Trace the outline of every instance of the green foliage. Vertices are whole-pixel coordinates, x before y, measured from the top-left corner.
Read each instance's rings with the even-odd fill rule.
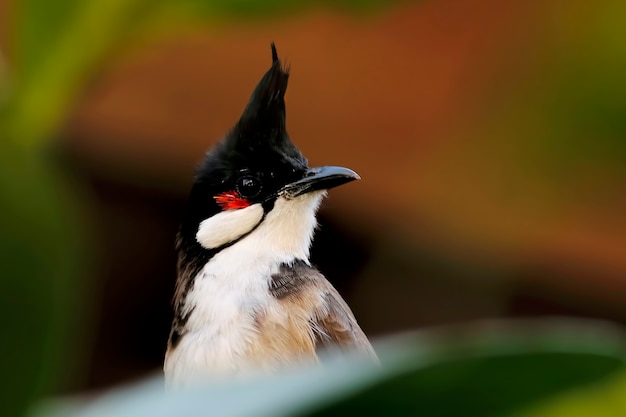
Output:
[[[625,3],[618,0],[608,0],[600,7],[594,8],[584,21],[568,16],[564,17],[563,41],[554,52],[555,68],[552,83],[553,88],[547,90],[545,100],[549,105],[546,114],[546,125],[554,127],[553,134],[546,138],[548,149],[557,155],[564,152],[564,156],[574,162],[601,166],[610,163],[622,167],[626,152],[626,142],[623,138],[626,133],[626,79],[622,76],[626,70],[626,36],[622,30],[626,13]]]
[[[0,391],[3,415],[18,416],[22,414],[27,404],[60,382],[60,376],[72,371],[70,346],[68,330],[75,321],[75,304],[84,285],[77,280],[81,260],[77,234],[80,223],[73,214],[74,210],[61,195],[67,191],[59,179],[54,168],[35,156],[13,149],[2,143],[0,154],[0,277],[0,319],[3,331],[2,353],[0,361],[5,383]]]
[[[279,375],[238,380],[221,380],[164,395],[162,381],[158,379],[111,393],[78,411],[73,403],[49,405],[40,409],[33,417],[85,417],[114,415],[119,417],[218,416],[251,416],[258,417],[371,415],[398,416],[422,415],[444,417],[461,415],[467,417],[509,416],[521,410],[531,410],[575,389],[579,392],[592,392],[624,370],[624,342],[618,330],[603,329],[599,323],[580,323],[564,321],[533,321],[480,325],[467,325],[393,338],[377,346],[383,366],[375,366],[358,358],[330,358],[327,368],[316,367],[287,370]]]
[[[439,417],[472,416],[504,416],[529,404],[565,390],[599,379],[619,366],[621,362],[611,358],[578,353],[574,354],[548,352],[540,353],[531,352],[524,354],[467,358],[462,357],[441,363],[437,363],[422,370],[393,377],[344,400],[326,409],[310,415],[314,416],[375,415],[405,416],[412,415],[435,415]]]
[[[559,396],[552,400],[543,402],[537,406],[531,407],[519,413],[516,413],[511,417],[610,417],[626,415],[626,401],[624,401],[624,393],[626,389],[626,373],[622,372],[616,376],[602,383],[593,386],[587,389],[578,389]]]
[[[120,47],[120,41],[143,21],[142,8],[144,0],[104,0],[47,2],[39,0],[28,0],[21,3],[16,13],[18,18],[16,25],[17,37],[16,71],[3,113],[4,138],[26,147],[37,147],[52,139],[65,119],[74,100],[104,59]]]
[[[187,8],[203,15],[212,17],[216,16],[247,17],[254,17],[271,15],[273,16],[286,14],[313,8],[330,8],[355,12],[364,12],[379,9],[390,4],[390,2],[381,0],[335,0],[313,1],[269,0],[270,1],[247,0],[217,1],[211,0],[186,0],[179,3],[177,7]]]
[[[492,138],[493,146],[502,144],[516,148],[510,165],[517,166],[527,176],[536,175],[540,182],[551,187],[551,193],[560,194],[564,189],[573,188],[568,194],[576,194],[578,184],[585,183],[591,178],[598,178],[601,185],[611,182],[622,182],[626,157],[626,83],[626,32],[622,30],[626,15],[626,4],[619,0],[600,0],[592,6],[583,1],[572,1],[549,18],[550,33],[544,33],[545,41],[536,55],[530,61],[537,60],[537,74],[521,80],[523,87],[511,88],[508,96],[496,94],[497,103],[488,115],[493,131],[480,133]],[[593,196],[586,197],[593,201]]]

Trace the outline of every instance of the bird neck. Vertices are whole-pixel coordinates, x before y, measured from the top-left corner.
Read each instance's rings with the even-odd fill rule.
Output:
[[[316,224],[315,213],[325,193],[320,192],[306,194],[290,200],[279,198],[271,211],[266,214],[264,221],[248,235],[236,243],[219,251],[209,259],[189,284],[187,293],[183,295],[180,314],[184,315],[193,311],[188,323],[190,329],[200,329],[210,322],[226,321],[227,312],[232,310],[233,318],[239,314],[229,308],[234,305],[246,305],[250,307],[267,302],[272,275],[278,273],[283,265],[292,265],[297,262],[309,263],[309,250]],[[227,302],[232,299],[246,302]]]
[[[270,211],[266,215],[263,221],[249,234],[235,244],[220,251],[208,262],[207,266],[214,262],[226,265],[234,271],[251,271],[259,269],[264,270],[285,264],[290,264],[297,260],[302,260],[308,262],[311,244],[317,223],[315,214],[325,192],[313,192],[289,200],[279,197]],[[226,258],[232,262],[223,262]]]
[[[207,297],[207,292],[201,291],[203,296],[192,295],[199,287],[211,282],[211,287],[231,288],[239,292],[267,291],[272,274],[276,273],[282,265],[290,265],[299,260],[309,265],[309,252],[315,228],[317,224],[315,214],[326,192],[321,191],[308,193],[293,199],[278,198],[273,207],[265,216],[262,222],[244,237],[233,244],[216,251],[203,249],[198,242],[191,243],[181,237],[179,241],[179,254],[178,277],[174,302],[176,316],[184,317],[199,304],[211,301],[211,297]]]

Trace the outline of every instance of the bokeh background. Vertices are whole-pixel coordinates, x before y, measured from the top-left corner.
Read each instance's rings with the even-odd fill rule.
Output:
[[[3,307],[9,366],[22,366],[41,376],[41,363],[60,367],[63,381],[39,382],[44,392],[69,393],[101,390],[160,370],[171,318],[169,303],[175,279],[174,237],[195,167],[205,152],[236,122],[255,84],[270,65],[270,41],[292,69],[287,100],[287,131],[313,165],[337,164],[355,169],[364,179],[332,191],[320,214],[320,228],[313,247],[313,260],[347,299],[365,331],[373,337],[408,329],[494,317],[560,315],[600,318],[623,324],[626,319],[626,4],[622,0],[501,2],[496,0],[350,1],[320,3],[195,1],[163,2],[1,0],[0,5],[0,117],[2,176]],[[32,269],[32,281],[19,278]],[[54,342],[39,342],[52,333]]]

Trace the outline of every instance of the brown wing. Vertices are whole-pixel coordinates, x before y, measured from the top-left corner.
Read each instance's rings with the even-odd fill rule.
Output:
[[[351,310],[336,290],[319,271],[302,261],[297,261],[290,265],[283,265],[278,273],[272,276],[270,291],[291,312],[293,317],[307,317],[307,322],[302,323],[302,329],[310,336],[314,337],[311,347],[317,354],[325,350],[357,351],[377,360],[376,354],[364,333],[360,328]],[[320,301],[320,294],[324,295]]]
[[[313,324],[313,329],[316,336],[316,350],[319,354],[320,351],[339,349],[342,351],[355,351],[368,356],[376,360],[378,360],[374,350],[366,336],[359,326],[351,310],[332,285],[322,276],[323,283],[319,282],[317,283],[326,286],[323,306],[317,312],[317,319]]]

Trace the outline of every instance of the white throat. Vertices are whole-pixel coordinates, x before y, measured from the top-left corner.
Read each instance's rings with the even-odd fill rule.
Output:
[[[227,252],[235,251],[239,254],[247,253],[251,257],[259,258],[270,257],[286,258],[290,260],[295,258],[307,260],[316,222],[315,214],[326,191],[315,191],[288,200],[282,197],[277,198],[273,208],[263,220],[263,209],[260,203],[241,209],[224,211],[205,220],[200,224],[196,237],[197,241],[207,249],[214,249],[240,238],[246,234],[251,233],[234,245],[221,251],[218,255]]]

